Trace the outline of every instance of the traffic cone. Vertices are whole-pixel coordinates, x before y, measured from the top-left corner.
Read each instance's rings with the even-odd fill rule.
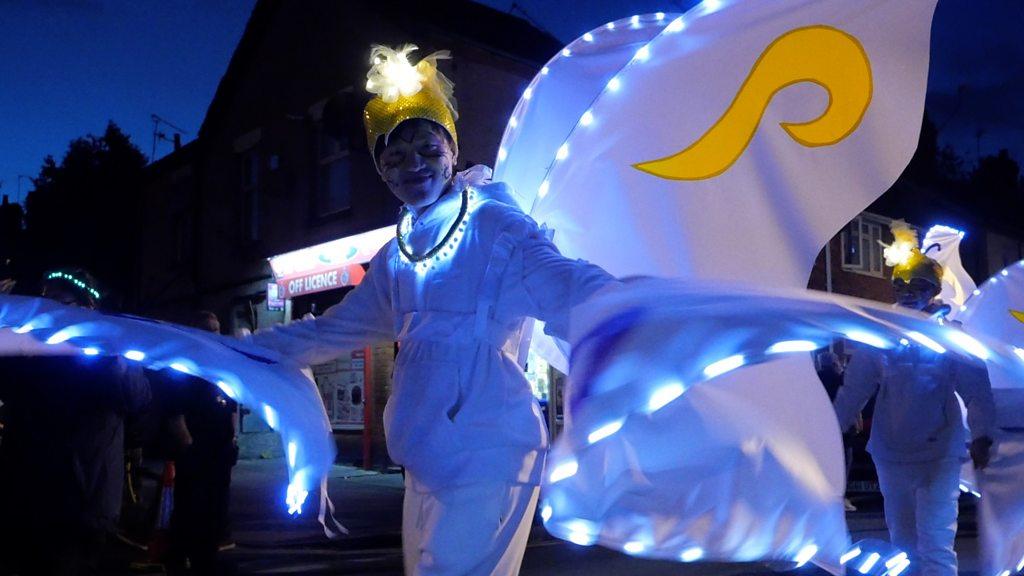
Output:
[[[151,560],[157,562],[164,560],[168,550],[170,542],[169,536],[171,517],[174,505],[174,489],[175,467],[174,461],[165,461],[161,482],[161,491],[159,501],[159,506],[154,529],[148,548]]]

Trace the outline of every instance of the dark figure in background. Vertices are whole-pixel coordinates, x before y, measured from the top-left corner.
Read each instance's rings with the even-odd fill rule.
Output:
[[[231,470],[237,461],[237,404],[213,384],[197,378],[174,374],[169,376],[174,391],[169,413],[172,435],[178,439],[181,451],[176,460],[174,507],[171,520],[171,567],[179,570],[189,565],[196,574],[223,574],[231,570],[218,557],[219,547],[229,539],[228,511]],[[189,322],[193,327],[213,332],[220,332],[220,324],[215,314],[203,311],[196,314]]]
[[[108,536],[115,528],[121,505],[124,474],[124,418],[142,409],[149,400],[150,389],[141,369],[118,357],[75,356],[0,357],[0,399],[4,404],[4,436],[0,451],[0,574],[45,575],[99,574],[99,561]],[[67,304],[95,308],[98,297],[93,279],[81,270],[47,275],[42,296]]]
[[[843,384],[843,374],[844,368],[839,356],[835,352],[827,351],[820,355],[818,359],[820,368],[817,373],[829,397],[830,401],[834,401],[839,390]],[[842,434],[846,475],[849,479],[853,458],[853,437],[863,431],[863,422],[858,414],[854,427]],[[844,510],[850,512],[858,510],[848,497],[844,497]]]

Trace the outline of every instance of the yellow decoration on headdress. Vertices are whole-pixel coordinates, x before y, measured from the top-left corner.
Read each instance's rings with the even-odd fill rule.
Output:
[[[885,265],[893,267],[892,277],[894,281],[898,279],[908,283],[915,278],[919,278],[929,281],[939,288],[943,272],[941,265],[922,253],[918,245],[917,232],[902,220],[894,220],[891,225],[894,240],[892,244],[887,245],[883,243],[884,249]]]
[[[370,61],[372,66],[367,75],[366,90],[377,95],[366,104],[364,118],[368,147],[372,153],[381,135],[386,141],[393,130],[404,121],[412,119],[425,119],[441,125],[450,135],[457,149],[458,140],[455,125],[458,116],[453,91],[453,84],[437,68],[437,60],[451,57],[447,51],[434,52],[413,65],[408,60],[409,53],[417,49],[416,45],[407,44],[398,50],[377,44],[372,47]]]

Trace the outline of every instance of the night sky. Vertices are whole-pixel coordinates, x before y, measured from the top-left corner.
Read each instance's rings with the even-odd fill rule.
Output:
[[[185,142],[194,138],[255,2],[251,0],[0,0],[0,177],[3,193],[17,196],[18,174],[36,176],[44,156],[51,153],[59,160],[70,140],[87,133],[102,134],[108,119],[117,122],[148,157],[151,151],[153,126],[150,115],[157,114],[187,131]],[[1008,148],[1017,160],[1024,162],[1024,2],[1017,0],[940,0],[933,25],[932,57],[927,106],[940,131],[940,141],[953,145],[970,166],[976,157]],[[592,28],[625,15],[658,11],[677,12],[696,3],[692,0],[659,1],[653,0],[517,0],[533,21],[565,42]],[[485,4],[507,11],[514,3],[509,0],[483,0]],[[170,143],[157,144],[157,158],[171,151]],[[22,195],[32,186],[22,178]]]

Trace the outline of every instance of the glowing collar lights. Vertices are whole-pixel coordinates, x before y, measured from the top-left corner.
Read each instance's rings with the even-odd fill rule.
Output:
[[[95,289],[73,275],[59,271],[48,273],[46,277],[47,280],[58,279],[65,280],[78,288],[88,293],[95,300],[100,300],[100,293]]]
[[[447,246],[453,248],[456,234],[465,231],[465,221],[468,211],[470,196],[470,188],[466,187],[462,192],[462,199],[459,214],[441,241],[427,252],[421,255],[417,255],[408,247],[405,236],[412,228],[412,213],[408,208],[403,207],[396,230],[396,236],[399,249],[407,261],[416,263],[428,260],[436,256]]]

